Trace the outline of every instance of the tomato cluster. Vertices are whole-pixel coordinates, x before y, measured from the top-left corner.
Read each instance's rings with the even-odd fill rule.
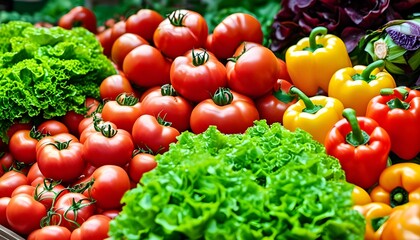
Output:
[[[288,93],[291,86],[285,63],[262,45],[263,38],[260,24],[252,15],[238,12],[227,17],[210,34],[204,17],[191,10],[181,9],[174,11],[165,18],[153,10],[141,9],[135,14],[98,33],[97,37],[103,47],[104,52],[114,63],[118,73],[104,79],[99,87],[101,99],[86,98],[86,115],[71,111],[61,118],[46,120],[40,123],[15,124],[8,130],[9,142],[0,144],[0,224],[29,239],[104,239],[107,235],[110,220],[118,214],[122,206],[120,201],[124,193],[138,184],[143,174],[157,167],[155,155],[165,153],[183,131],[203,132],[211,125],[216,125],[222,133],[242,133],[257,120],[263,118],[269,123],[282,121],[284,110],[298,99]]]

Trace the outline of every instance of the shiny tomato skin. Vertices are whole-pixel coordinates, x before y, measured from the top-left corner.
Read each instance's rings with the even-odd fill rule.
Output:
[[[175,58],[171,66],[170,75],[170,81],[175,90],[183,97],[192,102],[197,103],[206,99],[211,98],[211,94],[215,92],[220,87],[225,87],[227,83],[226,67],[211,53],[200,49],[195,50],[189,50],[182,56]],[[203,58],[204,62],[200,64],[195,64],[198,58]]]
[[[35,192],[35,187],[31,185],[21,185],[19,186],[12,192],[11,197],[12,197],[19,194],[27,194],[33,196]]]
[[[112,48],[114,42],[111,41],[112,28],[108,28],[98,34],[96,37],[100,43],[103,49],[103,54],[109,57],[111,56]]]
[[[227,134],[244,133],[248,127],[253,126],[254,121],[259,120],[259,113],[252,99],[244,95],[231,91],[233,95],[233,101],[229,104],[221,106],[217,105],[212,99],[207,99],[197,104],[192,111],[190,123],[191,129],[196,134],[204,132],[210,125],[215,125],[220,132]]]
[[[1,225],[7,228],[11,228],[10,227],[7,220],[6,213],[6,209],[9,203],[11,198],[9,197],[0,197],[0,225]]]
[[[233,56],[235,51],[243,41],[253,42],[257,43],[262,44],[263,40],[263,34],[260,22],[256,18],[249,14],[245,13],[233,13],[221,21],[213,30],[210,48],[213,53],[215,54],[218,59],[225,59],[229,58]]]
[[[128,167],[128,173],[132,181],[138,183],[141,179],[144,173],[148,172],[156,168],[157,164],[156,160],[154,155],[147,153],[139,153],[135,155],[134,155],[132,159],[130,161]]]
[[[123,72],[133,85],[133,87],[137,86],[138,87],[148,88],[156,86],[160,86],[165,84],[170,83],[170,72],[171,62],[164,57],[160,51],[160,50],[155,47],[148,45],[140,45],[128,53],[125,58],[123,64]]]
[[[206,44],[208,33],[208,26],[204,17],[199,13],[191,10],[183,9],[177,9],[172,12],[162,21],[154,32],[153,41],[156,47],[167,57],[174,60],[175,58],[182,55],[189,50],[194,49],[203,48]]]
[[[32,129],[33,125],[32,123],[14,123],[7,131],[7,133],[6,133],[9,139],[11,138],[11,137],[16,131],[24,129],[28,130]]]
[[[91,10],[90,9],[83,6],[77,6],[73,8],[69,11],[69,12],[65,14],[60,18],[58,22],[58,26],[59,26],[66,29],[72,29],[73,27],[80,26],[85,28],[89,31],[93,33],[97,33],[97,21],[95,13]]]
[[[258,110],[261,119],[266,119],[267,123],[271,124],[275,122],[283,123],[283,117],[284,113],[289,106],[297,102],[297,97],[289,93],[289,91],[292,86],[292,84],[286,80],[278,79],[272,91],[265,95],[255,100],[255,104]]]
[[[148,114],[144,114],[139,117],[135,122],[133,126],[132,135],[134,143],[139,147],[146,150],[150,150],[156,154],[165,152],[169,150],[169,144],[177,142],[177,137],[181,134],[176,128],[169,126],[165,126],[158,122],[157,118],[153,116]]]
[[[92,240],[101,240],[106,239],[110,236],[108,234],[109,228],[109,224],[111,220],[111,218],[101,214],[95,214],[97,215],[93,215],[88,219],[78,228],[74,230],[71,234],[71,240],[83,240],[87,239]]]
[[[130,51],[139,46],[145,44],[150,44],[145,39],[140,36],[136,34],[130,33],[125,33],[116,39],[112,46],[111,53],[111,58],[113,62],[117,65],[119,69],[122,69],[123,63],[124,60],[126,56]]]
[[[141,104],[141,115],[147,114],[162,118],[166,121],[171,123],[171,126],[175,128],[180,132],[182,132],[189,129],[189,119],[194,105],[183,97],[178,95],[174,96],[162,94],[161,87],[155,87],[150,89],[143,94]]]
[[[62,117],[60,121],[68,128],[69,132],[70,133],[77,137],[79,136],[78,129],[78,127],[81,121],[85,118],[83,114],[76,113],[76,112],[72,110],[70,111],[69,111]]]
[[[238,47],[235,53],[237,57],[236,61],[228,61],[226,65],[228,84],[229,89],[252,98],[260,97],[271,90],[278,79],[279,71],[278,59],[271,50],[261,45],[257,45],[252,43],[248,44],[245,42]]]
[[[54,225],[48,225],[34,231],[29,235],[27,240],[70,240],[71,236],[71,231],[68,229],[62,226]]]
[[[124,76],[120,74],[115,74],[117,75],[112,75],[105,78],[101,83],[99,88],[100,94],[101,99],[106,101],[111,100],[115,100],[118,95],[122,93],[132,94],[134,95],[135,93],[133,88],[131,85],[130,81]]]
[[[10,199],[10,201],[6,208],[6,215],[7,219],[12,231],[16,232],[17,234],[24,235],[29,235],[33,231],[40,228],[40,222],[43,217],[47,215],[47,210],[43,204],[35,200],[33,196],[26,194],[18,194]]]
[[[153,42],[153,35],[158,26],[165,18],[158,12],[154,10],[150,9],[141,9],[136,13],[127,18],[126,23],[126,30],[128,33],[132,33],[136,34],[140,36],[146,40],[151,43]]]
[[[114,165],[105,165],[100,167],[99,167],[93,172],[92,177],[94,181],[90,191],[90,197],[96,200],[95,204],[99,209],[103,210],[120,209],[122,205],[121,203],[121,199],[125,193],[130,189],[130,180],[127,172],[121,167]]]
[[[0,177],[12,167],[14,163],[14,160],[12,154],[9,152],[0,152]]]
[[[38,167],[43,175],[47,178],[68,183],[78,178],[83,171],[86,165],[86,161],[82,158],[83,146],[74,136],[68,133],[63,133],[45,137],[38,142],[36,151]]]
[[[37,139],[40,137],[36,130],[29,130],[23,129],[15,132],[12,136],[9,141],[9,150],[12,155],[14,160],[20,162],[27,164],[32,164],[36,162],[36,146],[39,140]]]
[[[28,181],[26,175],[20,172],[14,171],[13,170],[3,174],[0,178],[0,197],[11,197],[12,192],[18,187],[22,185],[28,185]]]
[[[126,22],[123,20],[116,22],[111,28],[111,33],[110,40],[112,44],[111,49],[111,55],[112,53],[112,47],[116,40],[125,33],[126,33]]]
[[[54,204],[54,208],[57,214],[61,215],[61,217],[55,214],[52,218],[52,224],[59,225],[65,227],[71,231],[75,229],[81,224],[87,220],[90,216],[94,215],[96,208],[93,202],[84,195],[80,193],[73,192],[69,192],[62,195]],[[73,222],[78,222],[76,224]]]
[[[43,121],[39,126],[38,124],[37,130],[43,134],[54,135],[61,133],[69,133],[69,130],[65,124],[57,120],[51,119],[49,120],[47,120]]]
[[[109,137],[107,133],[98,132],[94,133],[87,137],[83,145],[83,157],[87,162],[95,167],[99,167],[105,165],[111,165],[124,166],[130,161],[135,146],[132,139],[131,133],[128,132],[122,129],[117,129],[115,135]],[[110,130],[112,131],[116,129]]]
[[[280,79],[288,81],[286,82],[292,83],[292,81],[288,72],[287,67],[285,61],[279,58],[278,57],[279,70],[279,74],[277,78]]]
[[[84,143],[87,138],[92,134],[96,132],[100,132],[100,128],[105,127],[106,129],[109,125],[112,128],[117,129],[117,125],[112,122],[108,121],[102,121],[102,120],[98,122],[93,122],[86,127],[82,132],[80,135],[79,140],[82,143]]]

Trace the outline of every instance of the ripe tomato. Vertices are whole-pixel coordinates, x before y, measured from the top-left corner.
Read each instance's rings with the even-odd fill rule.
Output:
[[[11,198],[9,197],[0,197],[0,225],[1,225],[7,228],[11,228],[10,227],[7,220],[6,213],[6,209],[9,203]]]
[[[94,121],[86,127],[80,135],[79,141],[82,143],[84,143],[87,138],[88,137],[92,134],[96,132],[100,132],[102,128],[106,128],[110,127],[116,129],[117,129],[117,125],[109,121],[97,120],[99,121]]]
[[[274,87],[273,86],[273,91],[259,98],[255,102],[257,108],[261,119],[266,119],[267,123],[271,124],[275,122],[283,123],[283,116],[286,109],[291,105],[297,102],[298,98],[294,94],[290,94],[289,91],[292,85],[291,83],[285,80],[278,79]]]
[[[111,29],[111,33],[110,40],[112,44],[113,45],[117,39],[125,33],[126,33],[126,24],[124,20],[121,20],[112,25]],[[112,52],[112,45],[111,47],[111,54]]]
[[[111,56],[112,47],[114,42],[111,41],[111,37],[112,29],[110,28],[108,28],[103,31],[99,33],[96,37],[100,43],[103,49],[103,54],[109,57]]]
[[[18,194],[10,199],[10,201],[6,208],[6,214],[7,220],[12,230],[17,233],[21,235],[29,235],[33,231],[40,228],[40,222],[43,217],[47,215],[47,210],[43,204],[35,200],[33,196],[26,194]]]
[[[138,183],[141,179],[144,173],[148,172],[154,169],[157,165],[157,163],[154,155],[147,153],[136,153],[130,161],[128,167],[128,173],[130,178],[133,182]]]
[[[70,29],[74,27],[80,26],[85,28],[91,32],[94,33],[98,32],[97,31],[97,22],[96,15],[89,9],[85,7],[81,6],[77,6],[73,8],[69,11],[69,12],[65,14],[60,18],[58,22],[58,26],[59,26],[66,29]]]
[[[37,129],[41,134],[48,135],[55,135],[61,133],[69,133],[69,130],[65,124],[57,120],[51,119],[50,120],[46,120],[41,123],[37,128]]]
[[[137,47],[144,44],[150,44],[145,39],[140,36],[136,34],[130,33],[125,33],[116,39],[112,46],[111,53],[111,58],[114,63],[118,66],[118,68],[122,69],[123,63],[124,60],[127,54],[136,47]]]
[[[206,99],[211,98],[211,94],[215,92],[220,87],[225,87],[227,84],[226,67],[213,55],[205,50],[199,49],[197,50],[192,50],[188,51],[182,56],[177,57],[172,63],[170,73],[170,81],[175,90],[185,98],[196,103]]]
[[[14,160],[12,154],[8,152],[0,152],[0,177],[6,172],[10,170],[10,169],[13,165],[14,164]]]
[[[95,113],[91,115],[93,116],[86,117],[80,122],[78,127],[79,137],[81,133],[82,134],[83,131],[95,121],[102,121],[102,114],[100,113]]]
[[[16,131],[24,129],[29,130],[33,127],[33,124],[29,122],[30,123],[15,123],[8,129],[6,134],[10,140],[11,137]]]
[[[172,127],[176,128],[180,132],[184,131],[189,129],[189,120],[193,107],[193,105],[183,97],[178,95],[170,84],[166,84],[161,87],[157,87],[151,88],[143,94],[140,110],[141,108],[141,115],[147,114],[162,118],[167,122],[170,122]]]
[[[95,206],[93,202],[84,195],[80,193],[69,192],[62,195],[54,204],[54,208],[58,215],[53,215],[51,220],[53,224],[58,225],[65,227],[71,231],[77,228],[91,216],[95,213]]]
[[[38,164],[36,161],[29,169],[27,175],[26,174],[28,182],[28,183],[34,186],[32,183],[34,180],[41,177],[43,180],[45,177],[41,172],[39,169]]]
[[[156,48],[152,46],[143,44],[135,48],[127,54],[124,60],[123,65],[123,71],[126,76],[134,86],[140,87],[147,88],[155,86],[160,86],[170,82],[169,78],[171,62],[164,57],[160,51]]]
[[[134,90],[131,85],[130,81],[124,76],[120,74],[115,74],[117,75],[112,75],[105,78],[101,83],[99,88],[100,94],[101,99],[106,101],[111,100],[115,100],[117,96],[123,93],[130,94],[134,95],[135,94]]]
[[[127,18],[126,23],[126,30],[128,33],[132,33],[136,34],[140,36],[149,42],[153,42],[153,35],[158,26],[165,18],[158,12],[154,10],[148,9],[140,9],[137,13],[132,15]]]
[[[277,78],[280,79],[288,81],[290,83],[292,83],[292,81],[288,72],[287,67],[285,61],[279,58],[278,57],[279,70],[279,74]]]
[[[95,167],[98,167],[109,164],[112,165],[125,166],[131,159],[134,148],[134,144],[130,133],[122,129],[117,129],[111,127],[102,129],[98,132],[94,133],[87,137],[83,145],[83,158],[89,163]]]
[[[156,47],[167,57],[173,59],[184,54],[186,52],[194,48],[201,48],[205,46],[208,34],[208,26],[204,17],[200,14],[194,11],[185,9],[177,9],[169,14],[167,18],[162,21],[154,32],[153,41]]]
[[[62,226],[54,225],[48,225],[34,231],[28,236],[27,240],[70,240],[71,238],[71,234],[72,234],[70,230]]]
[[[203,132],[211,125],[216,126],[218,130],[225,134],[244,133],[247,128],[253,125],[254,121],[259,120],[259,114],[252,100],[248,97],[225,88],[221,88],[217,90],[212,99],[207,99],[197,104],[193,110],[191,116],[190,124],[192,131],[197,134]]]
[[[12,170],[3,174],[0,178],[0,197],[11,197],[12,192],[18,187],[22,185],[28,185],[27,177],[23,173],[15,171]]]
[[[50,178],[54,180],[66,182],[70,182],[78,178],[84,170],[86,163],[82,156],[83,145],[72,135],[68,133],[63,133],[45,137],[38,142],[36,152],[38,166],[41,172],[46,178]]]
[[[56,181],[52,181],[48,179],[44,179],[42,183],[37,184],[36,189],[36,190],[33,195],[34,195],[37,200],[43,204],[47,208],[45,209],[50,209],[55,201],[56,201],[62,196],[66,193],[71,192],[66,188],[60,182]]]
[[[169,150],[169,145],[177,141],[177,137],[181,133],[175,128],[170,126],[163,120],[154,116],[148,114],[144,114],[139,117],[134,123],[133,128],[132,135],[134,143],[140,148],[151,151],[156,154],[161,154]]]
[[[92,177],[94,180],[94,182],[89,192],[88,192],[92,198],[96,200],[95,204],[99,209],[103,210],[120,209],[122,205],[121,200],[123,196],[130,188],[130,180],[127,172],[121,167],[114,165],[105,165],[98,168],[93,172]]]
[[[19,194],[27,194],[33,196],[34,196],[35,191],[35,187],[31,185],[21,185],[14,189],[14,190],[11,195],[11,197],[12,197]]]
[[[83,223],[82,224],[79,228],[75,229],[71,234],[71,240],[82,240],[86,239],[93,240],[101,240],[106,239],[110,236],[108,236],[109,226],[111,219],[111,218],[101,214],[95,214],[97,215],[93,215]]]
[[[9,141],[9,150],[12,155],[14,160],[20,162],[27,164],[33,164],[36,160],[36,146],[38,142],[43,136],[43,134],[34,128],[30,130],[23,129],[16,131],[12,136]]]
[[[262,44],[263,40],[263,35],[262,28],[260,22],[256,18],[249,14],[245,13],[233,13],[221,21],[214,29],[212,35],[210,49],[216,56],[220,60],[229,58],[233,56],[236,50],[239,46],[244,41],[257,43]]]
[[[76,112],[72,110],[70,111],[69,111],[62,117],[60,121],[68,128],[69,132],[70,133],[77,137],[79,136],[78,127],[81,121],[85,118],[83,114],[76,113]]]
[[[279,70],[278,59],[270,49],[258,44],[243,42],[237,49],[235,53],[235,57],[227,62],[226,67],[228,83],[228,87],[232,90],[250,97],[255,98],[259,97],[267,93],[272,89],[278,78]]]
[[[126,93],[122,93],[117,96],[114,100],[110,100],[105,103],[103,107],[101,116],[104,121],[108,121],[114,123],[117,127],[117,128],[126,130],[127,132],[131,132],[134,123],[137,118],[141,115],[140,104],[139,100],[134,96]]]

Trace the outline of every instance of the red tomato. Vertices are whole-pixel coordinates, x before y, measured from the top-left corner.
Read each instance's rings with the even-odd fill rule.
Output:
[[[11,197],[12,197],[19,194],[27,194],[33,196],[34,196],[35,191],[35,187],[30,185],[21,185],[14,189],[14,190],[11,195]]]
[[[40,222],[43,217],[47,215],[47,210],[43,204],[35,200],[33,196],[26,194],[18,194],[10,199],[10,201],[6,208],[6,215],[7,219],[12,231],[16,232],[17,234],[24,235],[28,235],[35,230],[40,228]]]
[[[154,10],[148,9],[141,9],[136,13],[127,18],[126,23],[126,30],[128,33],[132,33],[136,34],[140,36],[149,42],[153,42],[153,35],[158,26],[165,18],[158,12]]]
[[[141,115],[140,104],[139,100],[135,96],[123,93],[117,96],[115,100],[111,100],[106,102],[103,107],[101,116],[104,121],[108,121],[114,123],[119,129],[123,129],[127,131],[127,132],[131,132],[133,124],[137,118]]]
[[[28,183],[34,186],[32,183],[34,180],[40,177],[40,178],[44,179],[45,177],[41,172],[39,169],[38,164],[36,161],[29,169],[27,175],[26,174],[28,182]]]
[[[87,97],[85,101],[85,106],[87,110],[86,115],[87,116],[91,116],[92,114],[100,112],[101,106],[102,108],[102,103],[96,99],[95,98]]]
[[[176,128],[166,125],[165,121],[161,119],[148,114],[144,114],[137,119],[133,126],[132,136],[135,144],[140,148],[151,151],[156,154],[160,154],[165,152],[169,150],[169,145],[176,142],[178,140],[176,138],[181,134]]]
[[[38,166],[41,172],[46,178],[50,178],[54,180],[60,180],[64,182],[70,182],[78,178],[82,173],[86,165],[85,161],[82,157],[83,145],[72,135],[68,133],[63,133],[45,137],[38,142],[36,153]]]
[[[86,127],[80,135],[79,141],[82,143],[84,143],[87,138],[88,137],[92,134],[96,132],[100,132],[102,128],[106,128],[110,127],[116,129],[117,129],[117,125],[109,121],[97,120],[99,121],[94,121]]]
[[[259,114],[252,100],[248,97],[225,88],[221,88],[217,90],[212,99],[207,99],[197,104],[193,110],[191,116],[190,124],[192,131],[197,134],[203,132],[211,125],[216,126],[219,131],[226,134],[243,133],[245,132],[247,128],[253,126],[254,121],[259,120]]]
[[[72,29],[73,27],[80,26],[85,28],[91,32],[94,33],[98,32],[97,31],[97,24],[96,15],[89,9],[85,7],[81,6],[77,6],[73,8],[69,11],[69,12],[65,14],[60,18],[58,22],[58,26],[59,26],[66,29]]]
[[[79,131],[79,135],[82,134],[83,131],[95,121],[101,121],[102,119],[102,114],[100,113],[94,113],[96,114],[92,114],[92,116],[87,117],[82,120],[79,124],[78,131]]]
[[[262,44],[263,40],[263,35],[262,28],[260,22],[256,18],[249,14],[245,13],[233,13],[221,21],[213,30],[210,49],[215,54],[218,59],[226,59],[232,57],[239,46],[244,41],[257,43]]]
[[[72,110],[70,111],[69,111],[61,118],[61,122],[68,128],[69,132],[70,133],[77,137],[79,136],[78,127],[81,121],[85,118],[83,114],[79,114]]]
[[[193,105],[183,97],[178,95],[170,84],[166,84],[161,87],[155,87],[144,93],[142,97],[141,107],[141,115],[147,114],[162,118],[167,122],[170,122],[172,127],[176,128],[180,132],[184,131],[189,129],[189,120],[193,107]]]
[[[11,197],[12,192],[18,187],[22,185],[28,185],[27,177],[23,173],[15,171],[11,171],[4,173],[0,178],[0,197]]]
[[[121,20],[114,24],[111,28],[111,33],[110,40],[112,43],[112,45],[114,44],[117,39],[125,33],[126,33],[126,24],[124,20]],[[112,46],[111,47],[111,55],[112,53]]]
[[[43,137],[42,133],[38,131],[34,128],[30,130],[23,129],[16,131],[12,136],[9,141],[9,150],[12,155],[14,160],[20,162],[27,164],[32,164],[36,162],[36,146],[39,140]]]
[[[134,144],[130,133],[122,129],[109,128],[105,128],[98,132],[94,133],[87,137],[83,145],[83,158],[89,163],[95,167],[99,167],[105,165],[112,165],[125,166],[131,159],[134,148]]]
[[[78,228],[73,231],[71,235],[71,240],[83,240],[87,239],[92,240],[101,240],[106,239],[110,236],[108,234],[111,218],[101,214],[97,214],[92,216],[88,219]]]
[[[261,119],[266,119],[267,123],[271,124],[275,122],[283,123],[283,116],[286,109],[291,105],[297,102],[298,98],[294,95],[289,93],[289,91],[292,85],[291,83],[285,80],[278,79],[273,89],[273,91],[260,98],[256,100],[256,105]]]
[[[111,56],[112,47],[114,42],[111,41],[111,36],[112,30],[113,29],[109,28],[101,32],[97,35],[97,38],[101,45],[103,49],[103,54],[109,57]]]
[[[32,123],[14,123],[7,131],[7,135],[10,140],[11,137],[16,131],[24,129],[28,130],[32,129],[33,125]]]
[[[14,160],[12,154],[8,152],[0,152],[0,177],[6,172],[10,170],[14,163]]]
[[[169,14],[167,18],[162,21],[154,32],[153,41],[156,47],[167,57],[172,59],[182,55],[189,50],[196,48],[201,48],[205,46],[208,34],[208,26],[204,17],[200,14],[191,10],[181,9],[177,9]]]
[[[111,53],[111,58],[114,63],[118,66],[118,68],[122,69],[123,63],[124,60],[126,56],[130,51],[139,46],[145,44],[150,44],[145,39],[140,36],[136,34],[130,33],[125,33],[116,39],[112,46]]]
[[[120,74],[115,74],[117,75],[112,75],[105,78],[101,83],[99,88],[101,100],[115,100],[117,96],[123,93],[130,94],[134,95],[134,90],[131,85],[130,81],[124,76]]]
[[[114,219],[115,217],[119,215],[120,211],[121,210],[115,209],[111,209],[113,210],[106,210],[101,212],[101,214],[106,216],[110,218],[110,219]]]
[[[186,52],[184,56],[177,57],[172,63],[170,73],[170,81],[175,90],[185,98],[196,103],[212,97],[210,96],[220,87],[225,87],[227,84],[226,68],[214,55],[204,50],[198,49],[200,50],[191,50]]]
[[[253,43],[249,44],[245,42],[238,47],[235,53],[235,57],[231,60],[227,62],[226,67],[228,83],[228,87],[232,90],[252,98],[260,97],[271,90],[278,79],[279,71],[278,59],[271,50],[261,45]]]
[[[156,160],[154,155],[147,153],[139,153],[135,155],[134,155],[132,159],[130,161],[128,167],[128,173],[132,181],[138,183],[142,177],[144,173],[148,172],[156,168],[157,164]]]
[[[71,238],[71,231],[65,227],[56,225],[48,225],[34,231],[28,236],[27,240],[70,240]]]
[[[152,46],[143,44],[135,48],[127,54],[124,60],[123,65],[123,71],[126,76],[134,86],[147,88],[155,86],[160,86],[170,82],[169,76],[170,72],[171,62],[164,57],[160,51],[156,48]]]
[[[56,201],[62,196],[66,193],[70,192],[70,191],[57,181],[51,181],[47,179],[44,179],[44,181],[36,186],[36,190],[34,195],[37,200],[43,204],[47,208],[45,209],[50,209],[55,201]]]
[[[47,134],[50,135],[55,135],[61,133],[69,133],[69,130],[65,124],[57,120],[50,119],[52,120],[46,120],[41,123],[37,128],[38,131],[45,135]]]
[[[121,200],[123,196],[130,188],[130,180],[128,175],[126,171],[121,167],[113,165],[105,165],[96,169],[92,175],[94,182],[89,192],[91,197],[96,200],[95,204],[99,209],[103,210],[120,209],[122,205]]]
[[[0,200],[0,225],[1,225],[7,228],[11,228],[10,227],[8,223],[6,215],[6,209],[9,203],[11,198],[9,197],[1,197]]]
[[[54,208],[58,215],[53,215],[51,220],[53,224],[62,226],[67,228],[71,231],[79,227],[79,225],[86,221],[89,217],[93,215],[95,211],[95,206],[93,202],[84,195],[80,193],[69,192],[62,195],[54,204]]]
[[[278,57],[279,70],[279,74],[277,78],[280,79],[288,81],[290,83],[292,83],[292,81],[288,72],[287,67],[285,61],[279,58]]]

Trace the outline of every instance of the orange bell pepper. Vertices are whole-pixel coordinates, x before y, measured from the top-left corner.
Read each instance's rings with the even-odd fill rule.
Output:
[[[372,202],[371,198],[368,192],[360,186],[354,185],[354,190],[353,188],[352,195],[353,205],[364,205]]]
[[[420,165],[415,163],[409,162],[405,162],[392,165],[386,168],[381,174],[379,180],[379,185],[373,188],[370,194],[372,201],[382,202],[388,204],[392,207],[394,207],[405,204],[409,202],[420,201]]]
[[[383,225],[381,233],[381,240],[395,240],[399,239],[406,240],[413,240],[420,239],[420,202],[411,202],[400,206],[396,207],[390,215],[387,221]]]
[[[384,203],[378,202],[373,202],[363,205],[357,205],[353,206],[353,209],[359,212],[364,216],[366,221],[365,236],[365,240],[376,240],[380,239],[385,226],[390,214],[392,214],[393,210],[390,206]]]

